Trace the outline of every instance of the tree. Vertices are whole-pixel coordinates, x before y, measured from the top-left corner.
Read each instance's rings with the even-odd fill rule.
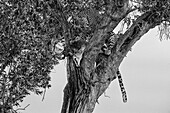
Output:
[[[126,92],[124,88],[119,67],[128,52],[137,41],[152,28],[159,27],[160,39],[169,38],[170,0],[86,0],[6,0],[1,0],[0,16],[0,47],[0,88],[1,92],[0,97],[0,112],[5,113],[17,112],[13,107],[19,105],[19,103],[23,101],[24,97],[30,94],[30,91],[39,94],[45,93],[46,88],[50,87],[49,83],[50,79],[49,75],[54,65],[58,64],[60,60],[67,59],[67,83],[64,89],[64,95],[61,113],[92,113],[99,97],[103,94],[113,80],[118,78],[122,94],[123,101],[127,102]],[[118,33],[114,32],[115,28],[121,24],[121,27]]]

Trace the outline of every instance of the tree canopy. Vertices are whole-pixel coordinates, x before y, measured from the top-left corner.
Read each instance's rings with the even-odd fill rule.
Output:
[[[23,101],[24,97],[33,92],[37,94],[43,94],[44,89],[51,87],[50,82],[50,73],[54,66],[58,64],[62,60],[72,55],[77,58],[77,54],[85,50],[85,55],[87,59],[91,57],[90,61],[95,61],[100,50],[106,42],[104,41],[109,37],[116,36],[119,38],[114,38],[114,47],[116,42],[116,48],[120,50],[121,55],[125,55],[131,47],[137,40],[151,29],[157,26],[159,27],[160,39],[169,38],[170,10],[170,0],[0,0],[0,112],[5,113],[18,112],[12,108],[18,105]],[[113,31],[119,24],[122,24],[118,33],[114,33]],[[94,57],[86,55],[87,51],[92,51],[90,55],[94,55]],[[87,67],[85,71],[89,74],[92,70]],[[109,56],[112,52],[117,50],[106,51]],[[100,36],[99,29],[102,36],[102,38],[97,38]],[[81,64],[89,66],[91,64]],[[94,52],[98,51],[97,54]]]

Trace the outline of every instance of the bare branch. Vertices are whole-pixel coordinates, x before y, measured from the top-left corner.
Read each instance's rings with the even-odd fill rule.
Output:
[[[106,95],[106,91],[105,90],[104,95],[105,97],[110,98],[110,96]]]
[[[31,105],[29,104],[27,105],[23,108],[19,108],[14,111],[25,110],[27,110],[25,109]]]
[[[46,92],[46,87],[44,90],[42,101],[44,100]]]

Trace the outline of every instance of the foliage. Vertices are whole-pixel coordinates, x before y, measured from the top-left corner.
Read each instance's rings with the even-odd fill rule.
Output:
[[[114,15],[114,12],[121,10],[122,6],[123,6],[124,2],[128,1],[128,0],[113,0],[113,5],[111,9],[110,10],[108,6],[109,0],[62,0],[61,4],[65,7],[63,7],[64,14],[68,20],[68,22],[70,25],[73,33],[72,34],[71,40],[75,39],[77,36],[87,41],[92,37],[95,30],[96,29],[98,29],[98,26],[102,26],[103,23],[100,23],[105,17]],[[161,39],[162,39],[164,35],[168,40],[169,36],[166,34],[169,34],[169,25],[170,19],[169,15],[170,7],[170,0],[129,0],[129,5],[128,7],[127,7],[130,13],[123,19],[122,24],[122,29],[119,29],[121,33],[123,28],[124,29],[127,30],[140,15],[147,12],[152,10],[153,13],[156,12],[155,18],[156,18],[161,15],[161,19],[159,17],[157,21],[161,21],[163,25],[159,26],[160,38]],[[94,28],[93,24],[97,25]]]
[[[170,0],[131,0],[134,7],[138,7],[138,11],[141,13],[144,13],[148,11],[153,10],[153,12],[157,12],[157,15],[161,16],[161,18],[158,18],[158,21],[161,21],[161,25],[159,26],[158,27],[160,36],[160,40],[162,40],[165,36],[165,39],[169,39],[170,38],[169,34],[170,28],[169,29],[170,19]],[[156,16],[155,18],[157,18]]]
[[[0,112],[3,113],[10,112],[13,108],[13,106],[18,106],[20,102],[22,102],[24,97],[30,94],[30,91],[35,93],[39,95],[43,93],[43,89],[49,88],[51,86],[49,82],[50,78],[49,74],[53,68],[53,66],[59,63],[58,60],[60,59],[61,55],[59,48],[55,48],[56,42],[61,42],[61,37],[58,36],[62,31],[61,24],[58,19],[58,15],[55,9],[55,5],[49,1],[31,0],[26,1],[24,0],[4,0],[0,2],[0,61]],[[58,49],[58,51],[55,50]]]

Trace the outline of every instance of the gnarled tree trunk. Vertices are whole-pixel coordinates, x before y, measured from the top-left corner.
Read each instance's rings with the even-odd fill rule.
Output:
[[[107,26],[103,28],[100,29],[100,28],[96,30],[94,35],[87,46],[83,54],[83,56],[81,60],[80,65],[76,65],[76,64],[74,60],[70,55],[67,60],[68,83],[65,87],[64,92],[63,104],[61,113],[92,113],[95,107],[96,102],[97,102],[99,97],[103,94],[110,84],[117,76],[117,72],[121,63],[128,52],[135,43],[146,33],[152,28],[153,28],[159,24],[161,23],[155,19],[151,17],[154,16],[152,9],[150,12],[145,13],[141,15],[125,33],[120,35],[112,49],[111,54],[109,55],[105,55],[99,52],[105,40],[107,39],[109,32],[111,32],[128,13],[127,14],[128,11],[124,12],[120,17],[114,20],[109,21],[110,18],[105,18],[105,20]]]

